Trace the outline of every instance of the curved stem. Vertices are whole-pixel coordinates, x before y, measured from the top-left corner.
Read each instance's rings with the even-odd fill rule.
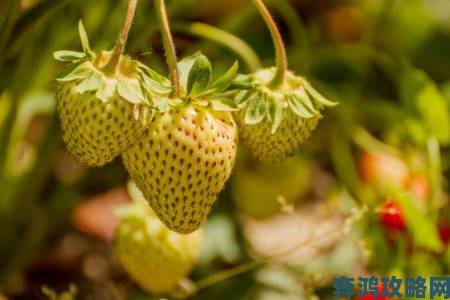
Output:
[[[229,49],[240,57],[244,61],[251,72],[255,72],[262,68],[261,60],[252,48],[244,41],[240,38],[222,29],[206,24],[198,22],[195,22],[190,24],[182,23],[177,24],[172,28],[177,31],[213,41]]]
[[[169,21],[168,19],[167,12],[164,0],[154,0],[154,4],[156,9],[158,20],[162,36],[165,51],[167,62],[169,69],[169,76],[172,83],[174,89],[172,96],[176,98],[180,97],[180,84],[179,73],[177,63],[177,59],[175,47],[170,29]]]
[[[276,59],[277,71],[271,83],[272,86],[276,87],[280,85],[284,80],[285,74],[288,69],[288,64],[286,50],[281,34],[274,20],[269,11],[262,0],[251,0],[256,7],[263,18],[265,22],[271,33],[275,48],[276,52]]]
[[[113,75],[116,73],[117,67],[120,61],[120,59],[124,51],[128,36],[134,17],[136,9],[137,4],[137,0],[128,0],[128,5],[127,12],[124,25],[122,30],[119,36],[119,38],[113,51],[112,57],[104,69],[105,73],[109,75]]]
[[[251,271],[260,267],[267,263],[267,261],[253,261],[246,264],[240,265],[230,269],[220,272],[214,274],[210,276],[196,282],[197,291],[202,290],[217,283],[244,273]]]

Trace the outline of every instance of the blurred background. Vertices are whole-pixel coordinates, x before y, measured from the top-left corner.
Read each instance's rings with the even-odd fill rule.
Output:
[[[446,0],[267,0],[287,43],[291,70],[310,79],[323,94],[341,104],[328,110],[320,126],[295,157],[276,165],[261,165],[251,160],[242,146],[233,176],[222,193],[205,227],[204,245],[191,279],[195,281],[228,269],[272,257],[264,263],[198,291],[191,299],[333,299],[332,281],[335,276],[437,276],[450,274],[450,214],[449,199],[450,143],[450,2]],[[93,48],[99,50],[112,48],[123,21],[127,1],[109,0],[1,0],[0,5],[0,299],[158,299],[139,289],[121,268],[111,250],[110,239],[117,222],[112,212],[115,206],[129,201],[126,173],[118,160],[104,169],[88,169],[77,163],[67,152],[62,142],[55,110],[53,79],[63,66],[52,58],[53,51],[64,49],[80,50],[77,28],[78,19],[83,20]],[[168,6],[179,55],[184,56],[200,50],[210,58],[219,74],[239,56],[242,74],[252,72],[259,65],[250,49],[202,24],[209,24],[236,35],[253,48],[266,67],[273,63],[273,49],[269,32],[248,0],[170,0]],[[128,54],[165,74],[164,54],[151,1],[141,0],[127,48]]]

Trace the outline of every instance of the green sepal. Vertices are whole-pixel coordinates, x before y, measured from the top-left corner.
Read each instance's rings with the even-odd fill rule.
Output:
[[[310,97],[306,92],[307,91],[303,88],[299,89],[292,93],[287,95],[286,98],[287,102],[294,113],[301,117],[306,118],[311,118],[320,115],[320,113],[315,107]]]
[[[215,98],[209,101],[212,109],[216,111],[222,111],[229,112],[238,111],[239,109],[232,99],[223,98],[221,99],[215,99]]]
[[[150,94],[157,93],[155,94],[164,95],[168,95],[172,92],[172,88],[157,81],[143,73],[141,73],[141,79],[143,83],[144,87],[145,90]]]
[[[167,98],[156,98],[154,101],[154,105],[158,111],[164,113],[168,111],[169,103],[169,99]]]
[[[102,85],[102,74],[94,72],[92,72],[89,76],[85,78],[75,87],[75,91],[78,93],[83,94],[86,92],[95,91],[99,89]]]
[[[331,107],[338,105],[338,103],[333,101],[329,100],[322,95],[306,80],[302,78],[300,78],[301,81],[303,85],[306,90],[311,96],[311,97],[322,105],[324,106]]]
[[[89,43],[88,36],[84,27],[82,20],[79,20],[78,29],[81,42],[82,48],[84,52],[88,57],[92,57],[94,54],[90,47]]]
[[[209,93],[207,94],[214,93],[219,93],[224,91],[227,90],[235,78],[236,78],[239,67],[239,65],[237,61],[236,61],[228,71],[226,72],[209,86],[207,90],[204,94]]]
[[[90,62],[85,62],[72,64],[67,67],[58,75],[56,79],[57,81],[66,82],[72,81],[80,79],[86,78],[91,74],[92,70],[90,67]]]
[[[294,95],[287,95],[286,98],[288,104],[292,111],[297,115],[303,118],[309,119],[315,116],[305,105],[302,100],[298,97]]]
[[[283,103],[274,99],[267,99],[266,97],[266,112],[268,119],[271,124],[271,133],[274,134],[277,130],[282,121],[284,108]]]
[[[147,76],[154,81],[166,87],[170,86],[170,81],[165,77],[161,75],[152,69],[143,64],[139,62],[137,62],[139,70],[141,73]]]
[[[251,125],[252,125],[256,124],[264,120],[266,114],[266,110],[265,99],[262,99],[264,96],[259,93],[254,93],[248,100],[248,105],[246,109],[245,118],[245,123]]]
[[[116,92],[117,84],[116,80],[113,80],[105,78],[106,79],[102,80],[102,84],[100,88],[98,89],[96,93],[96,97],[100,100],[105,103],[109,101],[115,94]]]
[[[236,104],[241,107],[244,107],[249,99],[252,94],[253,96],[254,91],[248,90],[250,91],[245,91],[241,92],[236,96],[235,101]]]
[[[252,81],[252,79],[251,75],[248,75],[238,74],[234,80],[231,83],[229,87],[230,89],[235,90],[249,90],[255,87],[255,85]]]
[[[199,95],[202,92],[209,86],[211,80],[212,74],[212,67],[210,62],[206,56],[199,54],[196,58],[193,64],[191,69],[190,69],[187,81],[187,91],[188,95],[193,96]]]
[[[140,83],[138,79],[132,79],[125,77],[120,76],[117,82],[117,91],[120,96],[124,99],[131,103],[136,104],[140,104],[144,102],[145,102],[145,98],[143,94]]]
[[[61,70],[58,74],[55,79],[57,81],[64,81],[61,79],[63,79],[68,75],[74,71],[81,63],[82,62],[75,62],[70,64]]]
[[[62,51],[58,51],[54,52],[53,56],[56,60],[64,62],[75,62],[86,59],[87,58],[85,53],[84,52],[80,52],[67,50],[60,50]]]

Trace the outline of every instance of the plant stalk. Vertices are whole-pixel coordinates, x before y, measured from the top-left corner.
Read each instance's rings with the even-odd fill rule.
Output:
[[[252,2],[258,10],[260,14],[264,20],[271,34],[275,48],[276,54],[276,62],[277,70],[275,75],[271,82],[271,86],[277,87],[283,83],[286,73],[288,69],[288,63],[285,45],[280,32],[272,16],[266,6],[262,0],[252,0]]]
[[[115,75],[118,66],[122,55],[123,54],[128,37],[135,14],[137,3],[138,0],[128,0],[128,5],[127,12],[123,28],[120,34],[115,47],[111,58],[107,65],[105,66],[104,71],[109,75]]]
[[[172,95],[172,97],[176,98],[180,97],[180,84],[179,73],[177,63],[177,58],[176,51],[173,39],[170,28],[165,1],[163,0],[154,0],[154,4],[156,9],[159,25],[161,32],[167,62],[169,70],[169,76],[174,89]]]

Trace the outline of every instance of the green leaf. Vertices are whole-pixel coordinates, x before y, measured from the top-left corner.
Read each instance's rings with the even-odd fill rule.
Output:
[[[117,85],[117,81],[116,80],[104,79],[106,80],[102,80],[102,86],[97,90],[96,97],[105,103],[109,101],[115,94]]]
[[[424,215],[422,211],[415,205],[411,196],[399,187],[392,186],[388,189],[391,195],[399,204],[404,215],[406,224],[413,237],[415,245],[433,251],[439,251],[443,248],[436,225],[429,216]]]
[[[179,73],[180,79],[180,84],[183,89],[187,89],[188,79],[191,70],[194,63],[196,59],[200,54],[201,53],[196,53],[196,54],[186,57],[179,61],[177,65]]]
[[[120,96],[131,103],[135,104],[139,104],[145,102],[145,98],[142,91],[139,80],[135,79],[131,79],[126,77],[122,77],[117,80],[117,90]]]
[[[102,74],[94,73],[91,74],[91,75],[84,79],[75,87],[75,91],[81,94],[84,94],[85,92],[94,91],[98,90],[102,85]]]
[[[93,54],[92,50],[90,48],[88,37],[82,21],[83,20],[79,20],[79,22],[78,26],[79,32],[82,48],[85,54],[89,56],[92,56]]]
[[[447,101],[434,82],[429,77],[426,73],[420,70],[409,67],[407,67],[404,72],[400,80],[400,87],[403,100],[410,110],[413,111],[414,115],[422,124],[428,134],[437,138],[441,144],[446,145],[450,144],[450,120],[449,107]]]
[[[239,67],[239,65],[237,61],[236,61],[230,69],[213,83],[208,89],[209,91],[216,92],[222,92],[226,90],[230,85],[235,78],[236,78]]]
[[[86,57],[85,53],[81,52],[72,51],[66,50],[61,50],[63,51],[58,51],[54,52],[53,56],[56,60],[61,61],[66,61],[73,62],[81,60],[86,58]]]
[[[72,81],[88,77],[91,74],[92,70],[90,67],[90,63],[88,62],[84,62],[82,63],[78,63],[72,64],[70,65],[66,68],[58,75],[56,79],[57,81],[66,82]]]
[[[303,85],[306,90],[311,96],[311,97],[317,101],[321,104],[328,107],[332,107],[337,105],[338,103],[329,100],[322,95],[315,89],[312,86],[308,81],[302,78],[301,81]]]
[[[238,111],[239,109],[232,99],[227,99],[223,98],[225,99],[216,99],[210,100],[210,103],[213,110],[220,111],[225,111],[229,112],[234,111]]]
[[[248,106],[246,110],[245,119],[245,123],[251,125],[256,124],[260,122],[265,118],[266,110],[265,100],[267,100],[259,93],[257,93],[252,95],[250,99],[248,101]]]
[[[189,73],[187,84],[187,93],[192,96],[198,95],[206,89],[210,83],[211,80],[212,70],[211,64],[207,57],[203,55],[198,55],[193,64],[191,69]]]
[[[315,114],[308,109],[303,102],[302,99],[295,95],[289,95],[285,97],[289,106],[295,114],[303,118],[309,119],[315,116]],[[308,95],[305,96],[308,97]]]

